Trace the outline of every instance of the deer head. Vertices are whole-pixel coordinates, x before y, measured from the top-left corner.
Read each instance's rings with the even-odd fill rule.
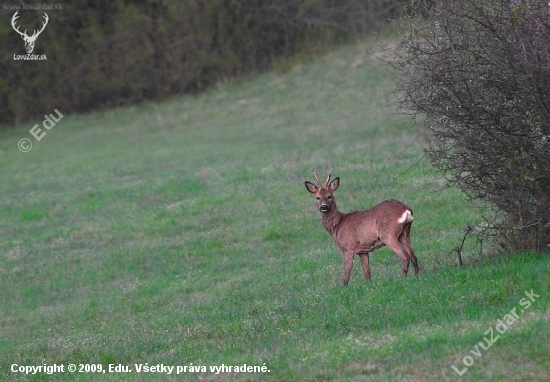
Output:
[[[35,29],[32,36],[28,36],[26,33],[26,29],[24,32],[20,32],[18,27],[15,26],[16,20],[19,16],[18,11],[12,16],[11,24],[14,30],[21,35],[22,38],[25,42],[25,48],[29,55],[33,51],[37,37],[40,35],[45,28],[48,22],[49,18],[47,14],[44,15],[45,20],[42,27],[39,31]]]
[[[321,213],[327,213],[336,208],[335,200],[333,194],[339,186],[340,179],[338,177],[331,181],[330,180],[332,174],[330,170],[324,185],[323,187],[320,182],[315,172],[314,171],[314,176],[317,182],[317,185],[307,181],[305,183],[307,190],[311,193],[316,195],[316,203],[317,207]]]

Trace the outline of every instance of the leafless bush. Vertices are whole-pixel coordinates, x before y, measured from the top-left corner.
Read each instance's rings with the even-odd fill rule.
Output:
[[[541,252],[550,250],[550,7],[547,1],[494,0],[490,1],[464,0],[460,1],[446,0],[423,7],[427,17],[422,20],[411,19],[408,32],[400,44],[395,65],[405,75],[398,93],[400,110],[415,117],[421,116],[432,137],[432,145],[427,151],[432,164],[444,173],[449,183],[459,186],[472,201],[482,203],[491,213],[487,214],[487,221],[476,231],[480,238],[494,237],[509,250],[531,249]]]

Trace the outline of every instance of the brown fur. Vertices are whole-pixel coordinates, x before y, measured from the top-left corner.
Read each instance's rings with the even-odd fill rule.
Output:
[[[369,253],[386,245],[398,256],[402,264],[402,273],[405,278],[411,261],[415,270],[415,274],[419,274],[419,265],[415,254],[410,242],[410,232],[413,218],[411,209],[400,201],[393,199],[387,200],[367,210],[348,213],[343,213],[338,210],[333,194],[339,186],[339,178],[330,181],[330,172],[324,186],[322,187],[315,174],[318,185],[306,181],[305,185],[307,190],[316,196],[316,204],[321,214],[321,220],[323,225],[332,238],[337,247],[342,251],[344,265],[343,276],[343,284],[348,285],[353,264],[354,255],[359,254],[364,274],[367,280],[371,279],[369,264]],[[404,222],[398,222],[403,216],[408,217]],[[404,215],[405,211],[410,211],[410,215]]]

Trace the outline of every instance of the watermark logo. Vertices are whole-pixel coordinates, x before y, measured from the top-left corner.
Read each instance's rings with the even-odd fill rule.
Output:
[[[48,15],[44,12],[44,19],[42,27],[39,31],[35,29],[32,35],[30,36],[27,35],[27,29],[23,32],[19,31],[19,26],[16,26],[16,21],[19,17],[18,12],[20,11],[16,11],[12,18],[11,23],[13,29],[18,33],[19,33],[24,41],[27,54],[23,56],[14,54],[14,60],[21,60],[19,59],[28,60],[45,60],[47,59],[45,54],[41,55],[33,55],[32,53],[34,49],[36,40],[43,31],[48,23],[49,19]]]
[[[44,121],[42,122],[42,126],[45,130],[41,129],[38,124],[36,124],[28,131],[35,139],[38,143],[47,133],[46,130],[51,130],[56,124],[63,116],[56,108],[55,110],[57,117],[52,114],[46,115],[44,117]],[[32,141],[27,138],[22,138],[18,143],[18,147],[21,152],[29,152],[32,148]]]
[[[32,148],[32,142],[27,138],[22,138],[18,143],[18,147],[21,152],[27,152],[31,150]]]
[[[483,353],[482,350],[487,351],[493,344],[497,342],[501,334],[504,334],[520,317],[516,310],[515,306],[509,313],[505,314],[502,318],[497,320],[497,323],[494,328],[498,334],[495,334],[492,325],[484,332],[485,338],[473,347],[475,348],[469,352],[476,357],[481,358]],[[540,298],[540,295],[535,294],[531,288],[530,292],[524,290],[525,297],[520,300],[519,304],[522,308],[519,313],[522,313],[530,307],[532,302],[534,302],[536,298]],[[469,367],[473,365],[475,360],[470,354],[463,357],[462,363],[465,367],[460,369],[453,364],[451,367],[460,377],[467,371]]]

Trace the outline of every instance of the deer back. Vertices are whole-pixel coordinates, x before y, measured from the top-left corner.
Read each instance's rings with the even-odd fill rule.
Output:
[[[340,220],[339,224],[333,228],[331,234],[337,246],[344,250],[357,249],[357,252],[370,252],[384,245],[384,238],[396,234],[402,230],[402,225],[412,221],[412,213],[411,209],[401,202],[395,199],[391,199],[382,202],[370,209],[344,214]]]

